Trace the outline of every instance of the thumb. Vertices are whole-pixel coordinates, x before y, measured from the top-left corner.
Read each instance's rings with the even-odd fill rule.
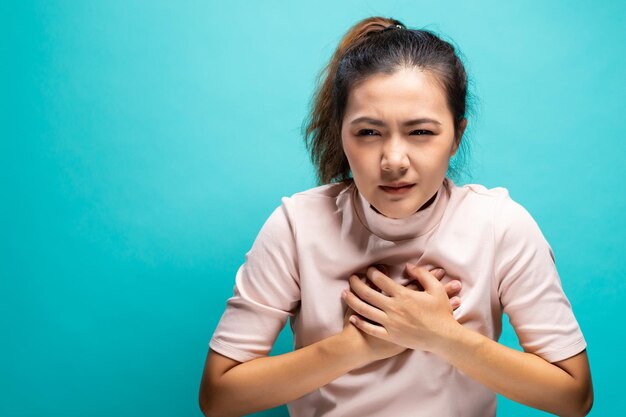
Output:
[[[443,286],[435,276],[429,271],[424,268],[425,267],[416,266],[410,263],[406,263],[406,269],[410,277],[415,279],[421,284],[425,291],[432,295],[437,296],[443,296],[447,299],[447,295]]]

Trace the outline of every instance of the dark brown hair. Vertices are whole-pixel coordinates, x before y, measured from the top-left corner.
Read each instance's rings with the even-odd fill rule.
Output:
[[[318,184],[326,184],[350,179],[350,168],[341,144],[341,126],[349,92],[355,84],[376,73],[392,74],[402,67],[416,67],[433,73],[441,84],[446,94],[448,106],[453,116],[456,138],[461,148],[449,166],[448,176],[457,177],[464,162],[467,149],[466,141],[461,138],[460,125],[468,110],[468,83],[465,69],[453,46],[428,30],[412,30],[396,19],[380,17],[371,17],[360,21],[350,28],[340,42],[330,61],[318,75],[310,112],[303,124],[305,145],[316,168]]]

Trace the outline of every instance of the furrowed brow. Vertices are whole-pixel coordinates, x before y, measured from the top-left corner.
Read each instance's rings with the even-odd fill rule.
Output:
[[[350,124],[353,125],[362,122],[366,122],[373,125],[380,126],[385,126],[385,123],[383,121],[369,117],[363,116],[364,117],[359,117],[351,121]],[[413,119],[406,121],[401,125],[406,126],[410,126],[418,124],[432,123],[438,125],[442,125],[439,121],[429,118],[416,118],[418,119]]]

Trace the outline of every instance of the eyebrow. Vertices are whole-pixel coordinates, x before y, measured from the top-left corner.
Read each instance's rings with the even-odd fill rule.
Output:
[[[442,125],[439,121],[429,118],[417,118],[419,119],[414,119],[406,121],[401,125],[408,126],[417,124],[428,123],[433,123],[437,125]],[[364,116],[355,119],[350,122],[351,125],[356,124],[360,122],[367,122],[374,125],[381,126],[385,126],[384,122],[380,120]]]

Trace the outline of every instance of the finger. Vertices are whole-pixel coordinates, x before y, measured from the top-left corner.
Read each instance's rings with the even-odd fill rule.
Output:
[[[461,289],[461,282],[457,280],[454,280],[444,285],[444,288],[448,297],[451,297],[459,293]]]
[[[389,276],[389,270],[387,266],[383,264],[377,264],[372,266],[378,269],[384,274],[388,276]]]
[[[424,287],[425,291],[435,296],[444,296],[448,298],[443,286],[435,276],[429,271],[422,267],[413,265],[407,262],[406,267],[409,276],[414,278]]]
[[[404,288],[403,286],[397,283],[374,267],[369,267],[367,271],[367,276],[374,284],[388,295],[390,296],[394,296],[401,292]]]
[[[388,341],[389,335],[386,329],[382,326],[369,323],[361,318],[357,317],[356,315],[352,315],[349,319],[349,321],[362,331],[372,336],[380,338]]]
[[[368,287],[379,293],[382,291],[371,281],[365,277],[361,281],[365,283]],[[361,279],[360,277],[359,279]]]
[[[461,301],[460,297],[455,296],[450,299],[450,304],[454,311],[455,310],[461,305]]]
[[[413,282],[406,285],[405,284],[405,288],[412,290],[421,291],[423,291],[423,288],[418,284]]]
[[[445,270],[442,268],[437,267],[439,268],[434,268],[429,270],[429,272],[435,276],[438,280],[441,280],[445,275]]]
[[[388,297],[361,281],[356,275],[352,275],[349,280],[350,286],[358,296],[361,300],[382,310],[386,304]]]
[[[366,318],[372,321],[379,323],[384,324],[386,318],[386,314],[381,310],[366,303],[350,291],[346,290],[341,294],[343,298],[350,308],[351,308],[357,313]]]
[[[441,268],[433,268],[429,270],[437,279],[441,280],[445,275],[445,271]],[[424,289],[420,283],[418,282],[413,281],[408,284],[404,284],[405,288],[421,291],[424,291]],[[415,277],[411,276],[411,278],[415,279]]]

